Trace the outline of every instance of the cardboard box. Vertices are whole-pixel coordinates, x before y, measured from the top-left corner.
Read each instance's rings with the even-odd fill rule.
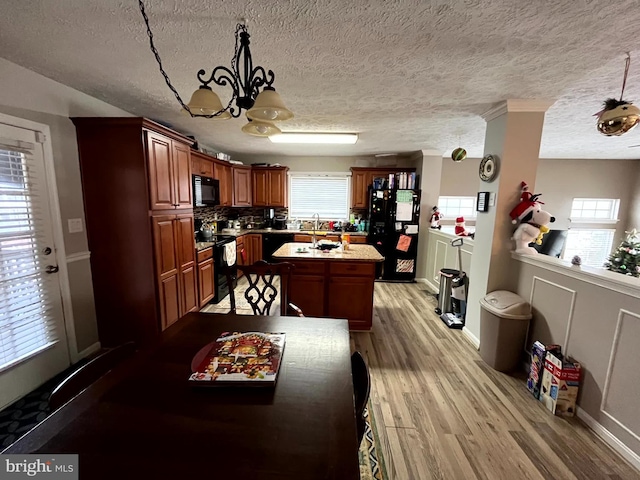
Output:
[[[537,340],[532,346],[531,355],[531,363],[529,375],[527,381],[527,387],[532,393],[536,399],[539,399],[543,373],[544,369],[544,362],[547,352],[551,351],[561,354],[561,347],[558,345],[552,345],[546,346]]]
[[[545,358],[540,399],[551,412],[556,415],[567,416],[574,416],[576,408],[576,404],[582,372],[581,365],[569,357],[563,358],[561,354],[552,352],[548,352]]]

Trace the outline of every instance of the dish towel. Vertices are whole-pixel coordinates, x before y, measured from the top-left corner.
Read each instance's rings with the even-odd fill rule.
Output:
[[[232,241],[224,245],[223,259],[228,266],[233,266],[236,262],[236,242]]]

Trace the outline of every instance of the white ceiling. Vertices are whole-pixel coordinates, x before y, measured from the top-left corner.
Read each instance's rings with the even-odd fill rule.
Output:
[[[177,102],[161,77],[149,48],[137,1],[93,0],[39,1],[3,0],[0,21],[0,56],[135,114],[161,120],[225,152],[303,155],[358,155],[426,149],[446,152],[463,145],[473,157],[482,157],[485,124],[479,115],[495,103],[510,98],[558,99],[546,116],[540,156],[547,158],[640,158],[640,148],[630,150],[627,146],[640,143],[640,129],[619,138],[607,138],[596,132],[594,115],[606,97],[619,96],[626,50],[632,50],[632,63],[624,99],[640,101],[640,50],[637,46],[640,11],[635,0],[602,1],[569,0],[518,2],[507,0],[422,1],[418,0],[321,0],[311,1],[271,0],[146,0],[147,11],[166,70],[186,102],[197,85],[196,70],[230,64],[234,46],[235,23],[242,17],[247,17],[254,63],[276,72],[275,86],[296,118],[280,125],[284,131],[341,131],[361,133],[356,146],[307,146],[279,145],[241,133],[242,119],[216,122],[179,116]],[[229,99],[229,92],[217,87],[223,102]]]

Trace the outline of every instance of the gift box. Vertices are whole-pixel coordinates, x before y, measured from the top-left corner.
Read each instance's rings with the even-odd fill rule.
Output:
[[[576,405],[580,382],[582,374],[582,369],[580,364],[569,357],[563,358],[562,354],[551,352],[546,353],[544,365],[544,370],[540,395],[540,399],[545,405],[554,415],[569,416],[575,416]]]
[[[544,363],[547,352],[552,351],[558,354],[562,353],[560,345],[552,345],[546,346],[537,340],[532,346],[531,357],[531,363],[529,375],[527,381],[527,387],[532,393],[537,400],[540,396],[540,390],[544,368]]]

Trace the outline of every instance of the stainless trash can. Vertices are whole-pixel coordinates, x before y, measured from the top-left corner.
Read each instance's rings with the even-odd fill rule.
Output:
[[[506,372],[513,371],[518,367],[524,347],[529,321],[532,317],[529,303],[515,293],[501,290],[490,293],[480,300],[481,309],[480,354],[484,361],[493,368],[499,371]]]
[[[438,304],[434,312],[439,315],[443,313],[452,312],[451,296],[452,292],[452,283],[453,279],[459,276],[459,270],[443,268],[439,271],[440,279],[438,297]]]

